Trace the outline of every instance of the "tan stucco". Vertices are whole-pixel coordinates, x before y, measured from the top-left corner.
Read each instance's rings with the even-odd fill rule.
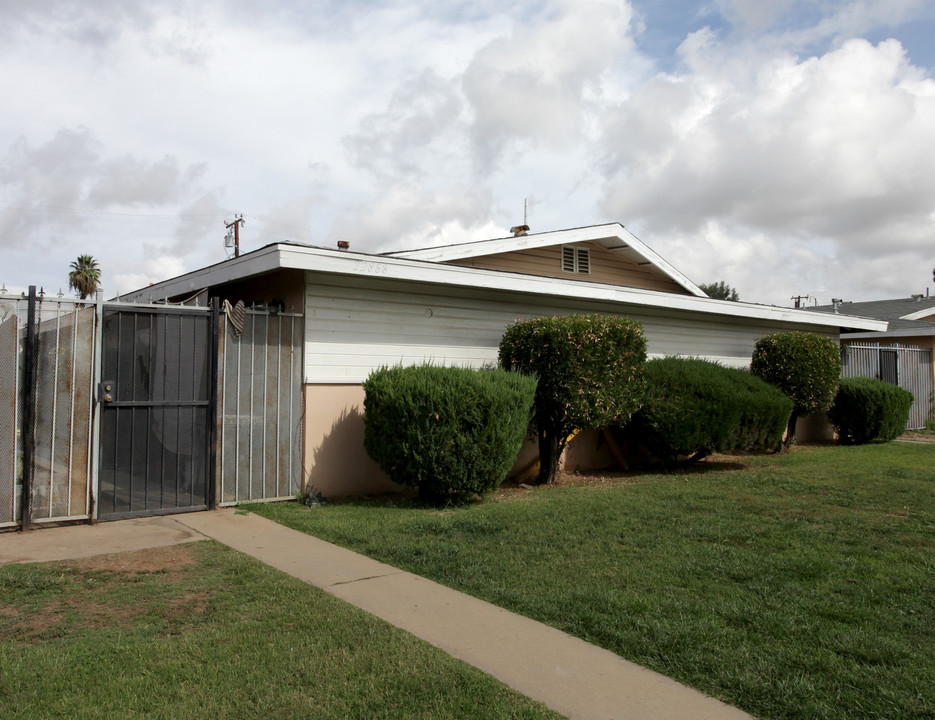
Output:
[[[364,436],[363,409],[364,392],[360,384],[316,384],[304,386],[305,430],[303,457],[305,489],[320,492],[326,497],[355,496],[388,492],[401,489],[392,483],[366,453],[363,443]]]

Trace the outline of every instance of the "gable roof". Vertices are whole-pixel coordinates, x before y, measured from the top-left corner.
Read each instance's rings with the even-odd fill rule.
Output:
[[[708,297],[700,288],[619,223],[612,223],[602,225],[493,239],[403,251],[385,252],[383,256],[442,263],[469,258],[583,242],[594,242],[671,280],[696,297]]]
[[[686,311],[742,319],[797,324],[829,329],[884,330],[886,323],[876,320],[838,315],[829,317],[825,314],[780,307],[713,299],[702,294],[697,296],[533,275],[444,264],[438,262],[282,243],[277,243],[213,265],[122,295],[124,301],[150,302],[190,295],[199,290],[278,270],[292,268],[311,272],[464,288],[479,292],[494,290],[533,296],[609,302],[624,307],[656,308],[667,311]]]
[[[915,331],[919,334],[933,334],[935,323],[925,322],[920,319],[935,314],[935,297],[917,296],[887,300],[859,302],[843,302],[836,305],[825,305],[805,308],[809,311],[827,313],[837,313],[889,321],[888,331],[907,330]]]

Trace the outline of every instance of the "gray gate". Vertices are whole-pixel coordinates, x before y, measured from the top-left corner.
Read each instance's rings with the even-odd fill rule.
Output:
[[[906,429],[915,429],[924,428],[928,419],[932,418],[933,384],[932,350],[902,345],[885,346],[869,343],[853,343],[842,347],[842,377],[871,377],[895,384],[907,390],[913,394],[914,399]]]
[[[0,295],[0,529],[37,523],[180,512],[236,502],[292,498],[300,491],[301,477],[303,315],[247,310],[240,335],[227,323],[218,327],[216,311],[200,308],[93,302],[46,296],[31,289],[31,296]]]
[[[101,380],[97,388],[100,405],[100,470],[99,518],[112,518],[206,509],[212,498],[212,448],[216,378],[215,360],[216,314],[207,308],[160,306],[104,305],[103,315]]]
[[[92,389],[93,385],[95,305],[63,297],[49,297],[30,288],[30,297],[0,296],[0,472],[0,527],[33,522],[53,522],[89,518],[92,469],[91,465]]]
[[[223,324],[220,347],[218,466],[219,504],[228,505],[246,501],[261,501],[294,498],[300,490],[301,481],[303,316],[299,314],[270,312],[266,310],[246,310],[241,332],[229,321]]]

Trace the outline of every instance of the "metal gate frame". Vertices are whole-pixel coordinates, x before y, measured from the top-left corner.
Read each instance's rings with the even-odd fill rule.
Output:
[[[215,507],[218,343],[218,304],[214,300],[210,307],[111,302],[103,303],[100,334],[101,378],[98,382],[97,404],[99,452],[97,517],[103,520],[188,512]],[[159,432],[161,422],[176,428],[168,437]],[[111,316],[117,321],[112,334],[107,331]],[[176,458],[175,463],[165,463],[167,452]],[[170,341],[169,326],[180,333]],[[189,488],[180,483],[188,470]],[[110,362],[117,362],[113,367],[103,368]],[[181,431],[189,423],[191,432]],[[130,419],[121,421],[121,413]]]
[[[141,303],[104,302],[101,294],[87,301],[39,293],[31,286],[29,294],[0,294],[0,431],[0,529],[67,521],[95,521],[99,518],[100,468],[100,408],[95,392],[101,381],[102,318],[105,307],[145,308]],[[302,481],[304,315],[264,309],[246,310],[244,331],[250,342],[238,341],[225,321],[215,343],[216,392],[233,391],[211,405],[210,444],[218,450],[209,473],[209,505],[294,498]],[[226,361],[234,362],[238,372],[224,366]],[[33,317],[33,332],[28,332],[28,317]],[[35,345],[49,357],[38,358]],[[37,422],[43,423],[41,433],[36,435]],[[34,364],[27,369],[27,355]],[[43,458],[37,466],[37,451]]]
[[[31,286],[28,295],[0,295],[1,324],[8,327],[1,348],[0,393],[9,404],[10,412],[0,416],[0,495],[0,528],[20,525],[25,530],[32,524],[90,519],[93,505],[94,473],[94,431],[93,388],[96,358],[96,334],[99,299],[84,301],[61,296],[51,297]]]
[[[842,377],[870,377],[894,384],[912,393],[914,399],[906,429],[923,429],[928,419],[932,418],[933,408],[932,350],[908,345],[884,345],[869,342],[842,344]]]
[[[301,489],[302,447],[302,362],[304,350],[304,314],[277,312],[264,309],[246,309],[239,334],[231,322],[223,322],[219,345],[218,434],[217,469],[218,505],[228,506],[243,502],[268,502],[295,498]]]

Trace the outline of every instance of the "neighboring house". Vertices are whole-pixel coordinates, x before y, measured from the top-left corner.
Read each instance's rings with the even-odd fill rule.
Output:
[[[427,362],[472,367],[494,366],[503,329],[516,320],[556,314],[603,313],[630,317],[642,322],[650,356],[682,355],[706,357],[734,367],[748,366],[756,339],[770,332],[802,330],[838,339],[840,331],[885,331],[886,322],[708,298],[699,287],[617,223],[401,252],[373,254],[289,244],[273,244],[236,258],[123,295],[127,301],[180,300],[201,292],[231,301],[260,302],[304,313],[304,483],[327,495],[350,495],[389,489],[391,485],[363,451],[362,382],[378,366]],[[575,464],[588,464],[595,439],[581,438]]]
[[[834,301],[831,305],[811,307],[808,311],[856,316],[885,321],[889,324],[885,331],[843,331],[840,337],[844,376],[868,376],[894,383],[912,392],[915,398],[909,421],[909,428],[923,428],[933,412],[932,392],[935,387],[935,364],[931,361],[935,346],[935,298],[917,294],[907,298],[877,301],[855,302]]]

